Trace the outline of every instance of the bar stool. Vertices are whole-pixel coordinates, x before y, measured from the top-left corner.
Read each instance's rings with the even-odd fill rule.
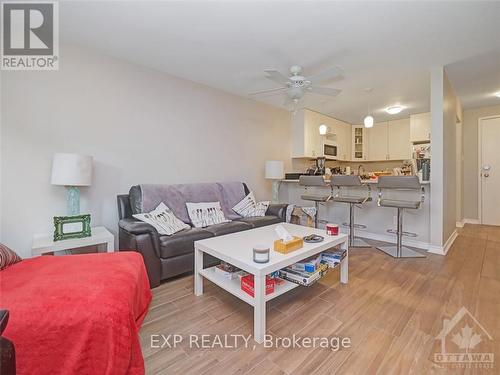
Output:
[[[398,258],[424,257],[426,256],[406,247],[402,246],[402,236],[405,235],[416,237],[417,235],[412,233],[403,231],[403,214],[405,209],[418,209],[424,201],[425,193],[421,185],[417,176],[380,176],[378,180],[378,201],[377,203],[379,207],[388,207],[397,209],[397,230],[388,230],[387,232],[392,233],[397,235],[397,242],[396,246],[379,246],[378,249],[393,257]],[[397,196],[393,196],[395,192]]]
[[[334,187],[338,188],[337,192],[332,199],[335,202],[345,203],[349,204],[350,211],[349,216],[349,247],[372,247],[360,238],[356,238],[354,233],[355,227],[364,228],[367,226],[356,224],[354,222],[354,210],[355,206],[360,206],[369,201],[371,201],[371,189],[369,185],[362,183],[359,176],[351,175],[333,175],[331,181],[332,188]],[[353,194],[353,190],[357,191],[359,194]]]
[[[329,186],[325,183],[323,175],[303,175],[299,177],[299,186],[306,186],[306,194],[300,196],[302,200],[311,201],[315,203],[316,213],[314,222],[315,228],[318,228],[318,223],[326,223],[326,220],[319,220],[319,210],[320,204],[325,203],[331,200],[332,196],[330,190],[330,194],[307,194],[308,187],[322,187]]]

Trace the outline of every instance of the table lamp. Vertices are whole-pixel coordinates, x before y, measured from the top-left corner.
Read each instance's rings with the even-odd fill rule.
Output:
[[[272,202],[276,204],[279,200],[279,188],[280,182],[284,177],[284,168],[283,161],[271,160],[273,161],[266,161],[265,166],[265,178],[273,180],[272,195]]]
[[[56,153],[53,158],[51,184],[66,186],[67,190],[67,215],[72,216],[79,215],[80,211],[80,195],[79,186],[90,186],[92,181],[92,158],[91,156],[68,153]]]

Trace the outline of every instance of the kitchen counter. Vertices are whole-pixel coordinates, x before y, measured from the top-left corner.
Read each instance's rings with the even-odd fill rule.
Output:
[[[395,229],[397,212],[396,208],[378,207],[377,200],[376,180],[363,181],[371,186],[371,200],[363,204],[361,208],[355,208],[355,223],[366,225],[366,229],[356,229],[356,236],[394,243],[396,242],[396,236],[387,232],[388,229]],[[422,182],[425,200],[418,210],[408,209],[404,211],[403,224],[404,231],[415,233],[418,237],[403,237],[403,243],[407,245],[428,250],[430,240],[430,182]],[[281,180],[279,195],[279,201],[300,206],[314,206],[314,202],[302,200],[301,195],[305,194],[306,188],[298,184],[298,180]],[[330,201],[320,206],[319,218],[332,223],[342,224],[349,222],[349,204]],[[307,187],[307,194],[320,194],[324,195],[326,190],[330,190],[330,185],[315,187]],[[408,192],[395,191],[390,193],[394,199],[404,199],[403,195]],[[342,232],[347,233],[349,228],[341,227]],[[328,183],[329,179],[324,181]],[[418,194],[415,199],[418,199]]]
[[[281,182],[292,183],[297,183],[300,181],[297,179],[283,179],[279,181]],[[377,184],[378,182],[378,181],[374,179],[369,179],[371,180],[362,180],[362,183],[365,184]],[[421,185],[426,185],[430,184],[430,181],[420,181]],[[330,183],[330,181],[329,179],[325,179],[325,183]]]

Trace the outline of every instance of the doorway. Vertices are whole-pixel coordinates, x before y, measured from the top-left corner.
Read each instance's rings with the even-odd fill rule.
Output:
[[[479,158],[479,184],[478,188],[479,202],[479,217],[481,224],[492,225],[500,225],[500,154],[498,151],[500,136],[500,116],[495,117],[483,118],[479,120],[478,154]]]

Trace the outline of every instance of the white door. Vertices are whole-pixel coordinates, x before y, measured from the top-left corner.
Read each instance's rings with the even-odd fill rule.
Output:
[[[481,144],[480,155],[480,165],[481,213],[481,223],[488,225],[500,225],[500,154],[498,151],[498,144],[500,137],[500,117],[495,118],[481,120],[480,125],[480,140]]]

